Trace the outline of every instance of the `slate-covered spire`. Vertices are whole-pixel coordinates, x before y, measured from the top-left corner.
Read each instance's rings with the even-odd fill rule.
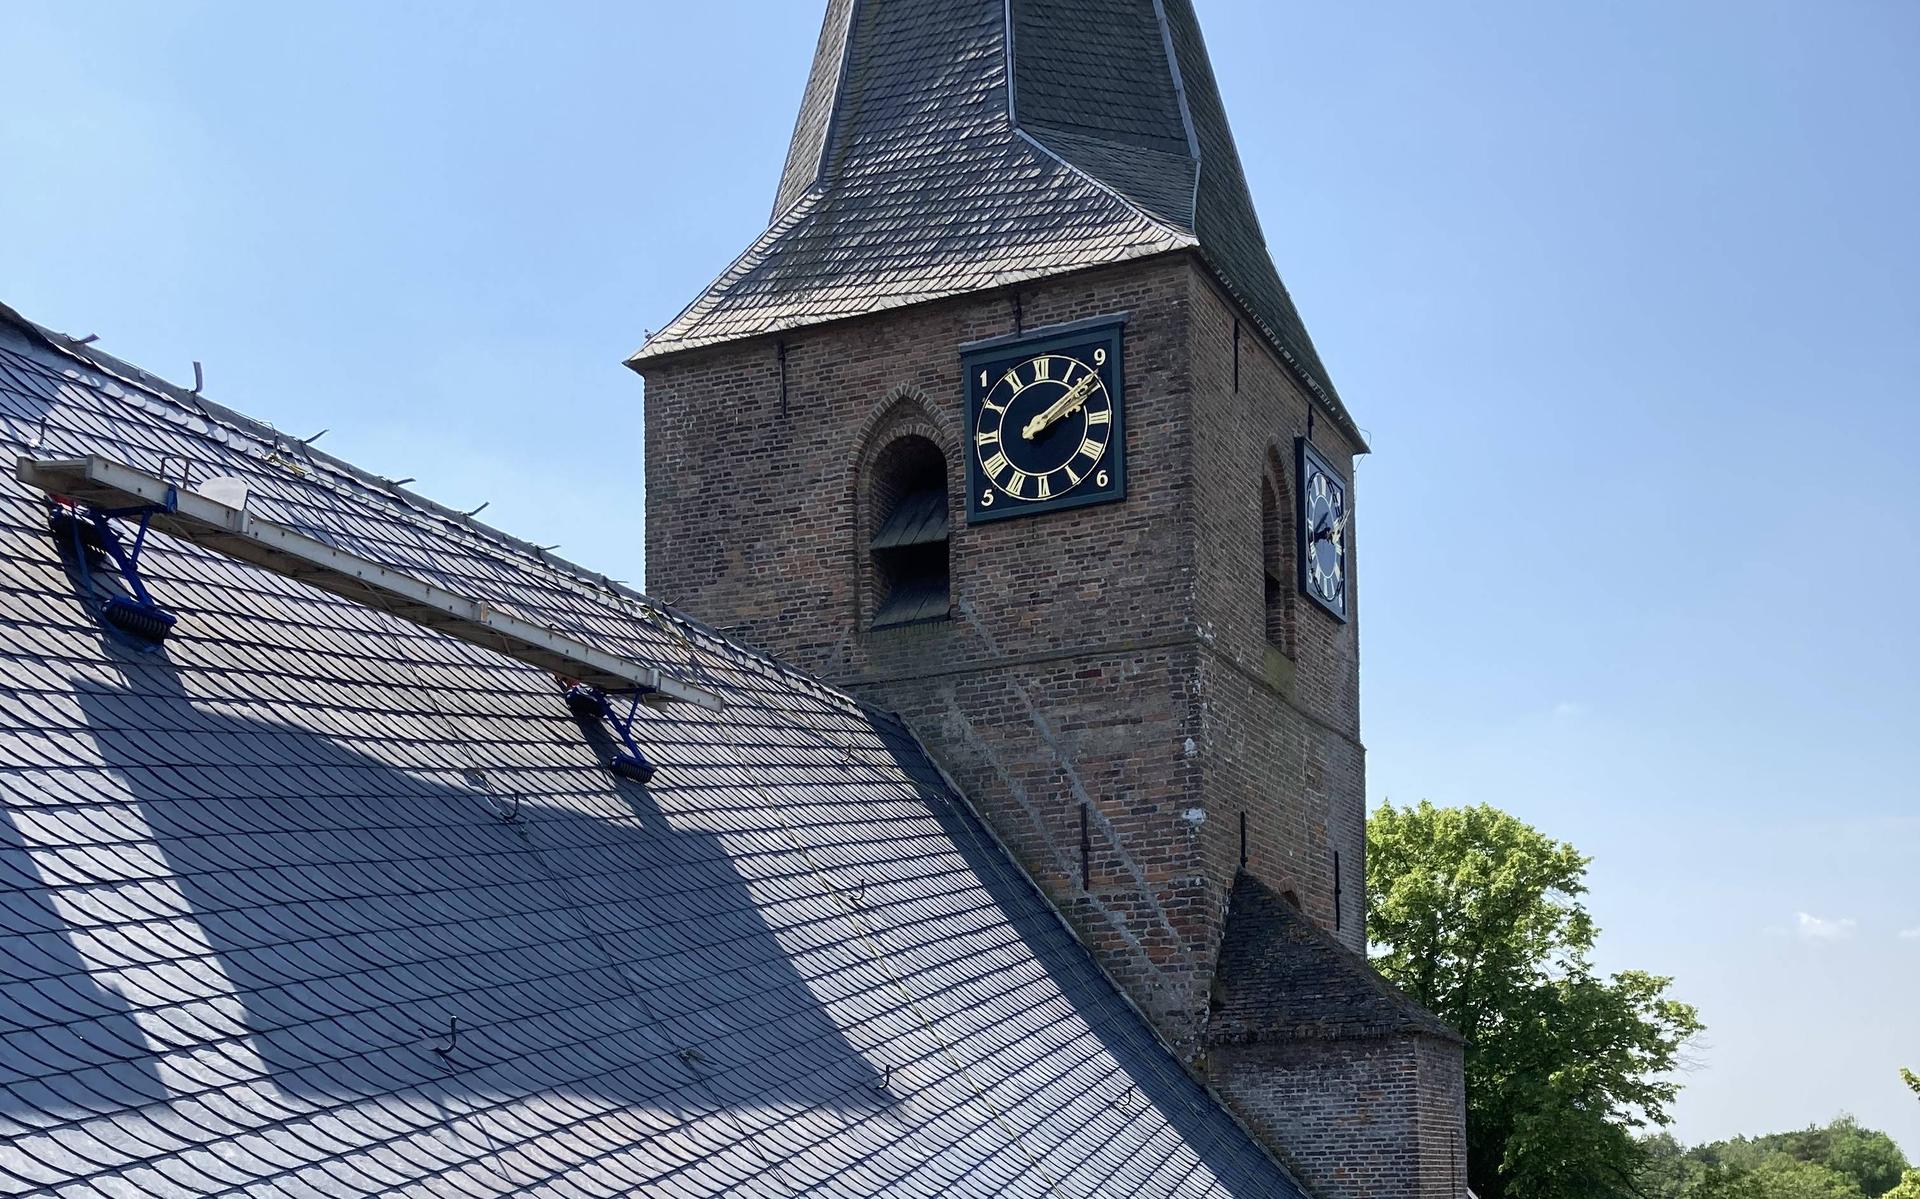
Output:
[[[768,229],[712,286],[634,356],[634,363],[682,350],[1180,249],[1196,249],[1279,351],[1343,424],[1352,427],[1266,249],[1191,0],[830,0]]]

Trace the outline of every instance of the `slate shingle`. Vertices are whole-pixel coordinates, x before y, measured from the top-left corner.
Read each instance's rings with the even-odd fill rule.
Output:
[[[0,452],[107,455],[150,471],[189,458],[194,477],[242,476],[258,510],[425,579],[722,691],[726,709],[642,711],[636,736],[661,768],[646,788],[610,775],[606,731],[577,722],[541,672],[183,542],[156,536],[145,553],[151,588],[181,616],[161,653],[137,654],[107,639],[74,591],[36,492],[0,487],[0,1101],[0,1189],[23,1195],[766,1195],[1298,1195],[1291,1182],[1166,1054],[897,723],[628,591],[0,310]]]
[[[719,278],[631,357],[632,366],[687,350],[1176,250],[1194,250],[1252,316],[1256,327],[1350,436],[1360,440],[1268,251],[1190,0],[830,0],[768,227]]]
[[[1385,980],[1360,956],[1342,945],[1268,885],[1244,871],[1237,876],[1229,898],[1228,916],[1217,967],[1213,1008],[1207,1034],[1216,1043],[1280,1040],[1357,1038],[1415,1033],[1458,1042],[1459,1034]]]

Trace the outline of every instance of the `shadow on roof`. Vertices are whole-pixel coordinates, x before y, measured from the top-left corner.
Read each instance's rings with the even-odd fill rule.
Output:
[[[671,828],[639,785],[618,785],[627,813],[510,801],[485,789],[441,786],[307,729],[224,716],[189,702],[164,661],[129,668],[137,691],[76,682],[100,762],[128,787],[130,801],[99,817],[103,835],[121,842],[91,851],[91,864],[130,882],[114,888],[123,919],[146,922],[148,963],[107,971],[59,933],[41,934],[42,968],[92,1008],[90,1033],[70,1044],[74,1062],[114,1072],[132,1104],[152,1098],[156,1073],[176,1092],[260,1077],[286,1098],[327,1103],[417,1091],[497,1102],[543,1092],[688,1114],[739,1105],[796,1105],[868,1110],[885,1106],[874,1071],[819,1004],[715,836]],[[26,850],[8,844],[8,865],[24,875],[40,924],[63,927]]]

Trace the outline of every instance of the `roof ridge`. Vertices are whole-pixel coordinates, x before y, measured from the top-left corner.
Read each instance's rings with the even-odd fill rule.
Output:
[[[1013,133],[1127,209],[1130,213],[1184,244],[1168,248],[1175,249],[1198,247],[1199,241],[1195,234],[1171,224],[1146,209],[1113,187],[1051,148],[1017,122],[1012,125]],[[1142,148],[1126,146],[1130,150]],[[1117,145],[1125,143],[1107,143]]]
[[[687,613],[644,592],[411,491],[329,452],[314,449],[270,424],[181,387],[77,339],[30,320],[5,303],[0,303],[0,324],[14,326],[50,350],[175,409],[182,410],[227,431],[249,438],[257,447],[298,454],[312,470],[302,481],[362,505],[374,506],[385,500],[408,522],[430,534],[465,540],[471,547],[499,551],[502,564],[560,585],[580,598],[602,604],[639,621],[655,624],[662,620],[706,638],[774,674],[826,694],[847,709],[898,718],[758,648],[744,644]],[[270,465],[274,457],[234,447]]]

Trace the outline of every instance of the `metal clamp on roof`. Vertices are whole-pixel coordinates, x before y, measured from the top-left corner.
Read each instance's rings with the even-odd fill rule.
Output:
[[[494,609],[488,602],[470,600],[412,576],[332,546],[198,491],[181,489],[133,467],[97,456],[49,462],[24,456],[16,460],[15,475],[22,482],[102,512],[142,512],[142,537],[149,523],[155,529],[531,665],[615,693],[632,692],[650,704],[686,702],[716,711],[724,705],[718,693]],[[145,593],[128,578],[137,598]]]
[[[171,632],[178,618],[151,598],[139,569],[139,559],[153,515],[173,511],[177,501],[177,490],[168,486],[163,501],[108,508],[79,504],[66,497],[49,497],[51,531],[64,548],[72,550],[72,564],[87,600],[100,602],[99,619],[144,649],[152,650]],[[110,560],[130,594],[105,594],[106,588],[95,582],[94,569]],[[139,516],[139,525],[130,548],[123,545],[112,523],[115,518]]]
[[[577,716],[586,719],[602,718],[621,740],[621,746],[615,753],[609,768],[617,775],[644,784],[650,781],[656,770],[634,740],[633,729],[645,691],[632,690],[629,706],[624,716],[620,715],[606,692],[585,683],[575,682],[566,688],[565,698],[570,710]]]

